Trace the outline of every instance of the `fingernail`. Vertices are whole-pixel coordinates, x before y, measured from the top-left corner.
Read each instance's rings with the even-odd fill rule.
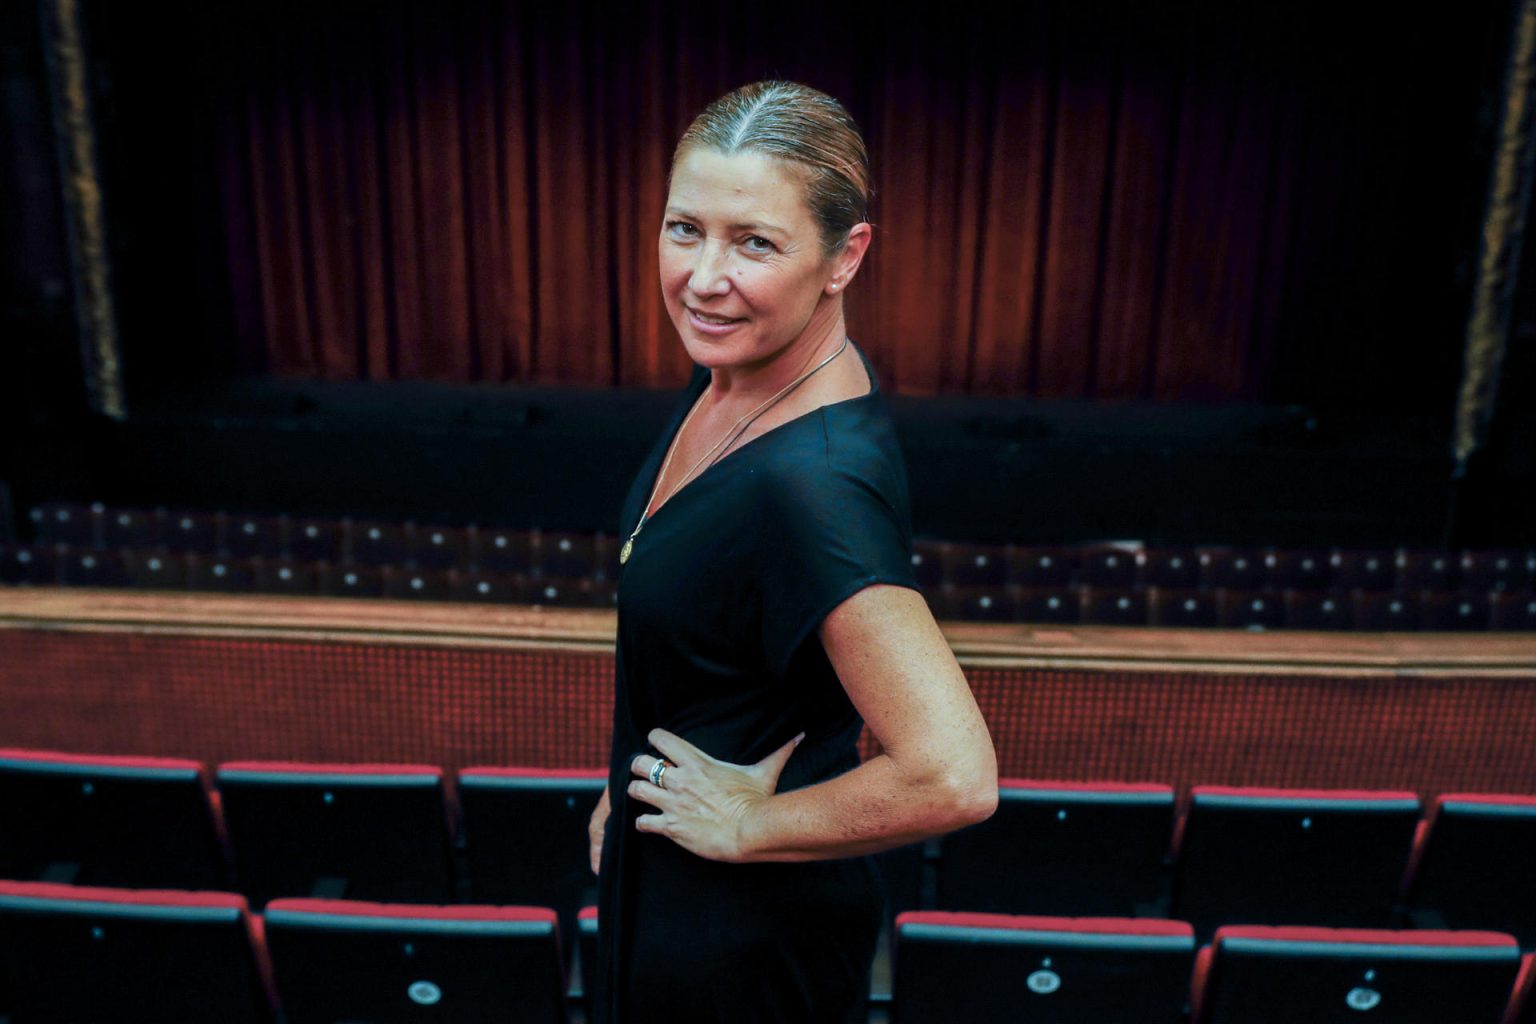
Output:
[[[798,746],[800,742],[804,740],[806,733],[802,732],[794,738],[794,745]]]

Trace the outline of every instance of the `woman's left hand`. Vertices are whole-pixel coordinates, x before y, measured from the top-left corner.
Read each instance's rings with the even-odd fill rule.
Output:
[[[669,762],[657,787],[649,778],[658,758],[643,753],[632,760],[631,771],[637,778],[628,785],[628,795],[656,808],[660,813],[642,815],[635,821],[638,831],[662,834],[696,855],[721,862],[743,860],[742,828],[756,807],[774,794],[783,768],[805,734],[797,736],[755,764],[739,765],[717,760],[675,734],[659,728],[651,731],[647,740]]]

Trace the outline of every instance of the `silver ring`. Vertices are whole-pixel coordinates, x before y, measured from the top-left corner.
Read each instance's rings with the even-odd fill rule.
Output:
[[[663,783],[663,777],[668,764],[664,758],[658,758],[650,770],[649,775],[649,781],[654,785],[660,788],[664,788]]]

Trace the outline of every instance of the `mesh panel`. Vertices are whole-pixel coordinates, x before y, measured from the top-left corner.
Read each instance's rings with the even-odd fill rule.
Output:
[[[1025,777],[1166,782],[1182,789],[1197,783],[1302,787],[1403,788],[1429,794],[1473,783],[1497,791],[1536,792],[1536,689],[1531,678],[1299,675],[1133,671],[1068,671],[983,668],[967,673],[994,733],[1002,774]]]
[[[607,763],[613,659],[586,653],[249,639],[5,629],[0,631],[0,744],[104,753],[143,754],[159,751],[213,762],[238,759],[425,762],[451,769],[474,763],[573,768]]]
[[[99,753],[192,757],[211,762],[247,758],[422,762],[445,766],[512,764],[554,768],[603,766],[607,759],[613,663],[609,655],[539,649],[461,649],[432,645],[0,629],[0,744]],[[1249,785],[1414,789],[1425,795],[1450,790],[1536,792],[1536,679],[1529,677],[1379,676],[1039,669],[986,666],[966,670],[996,741],[1002,775],[1023,777]]]

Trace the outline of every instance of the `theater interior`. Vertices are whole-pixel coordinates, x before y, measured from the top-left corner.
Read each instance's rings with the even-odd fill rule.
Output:
[[[658,294],[656,239],[674,141],[711,98],[757,78],[802,80],[843,100],[869,143],[876,243],[847,296],[849,332],[877,369],[911,484],[914,573],[975,694],[997,748],[1002,802],[987,823],[880,855],[888,899],[867,1021],[1533,1024],[1536,1014],[1536,230],[1527,230],[1536,162],[1536,0],[1477,0],[1423,19],[1387,3],[1254,5],[1055,0],[992,6],[543,2],[112,3],[108,0],[22,0],[0,5],[0,997],[0,1021],[588,1021],[597,918],[585,827],[608,764],[624,495],[676,409],[691,366]]]

